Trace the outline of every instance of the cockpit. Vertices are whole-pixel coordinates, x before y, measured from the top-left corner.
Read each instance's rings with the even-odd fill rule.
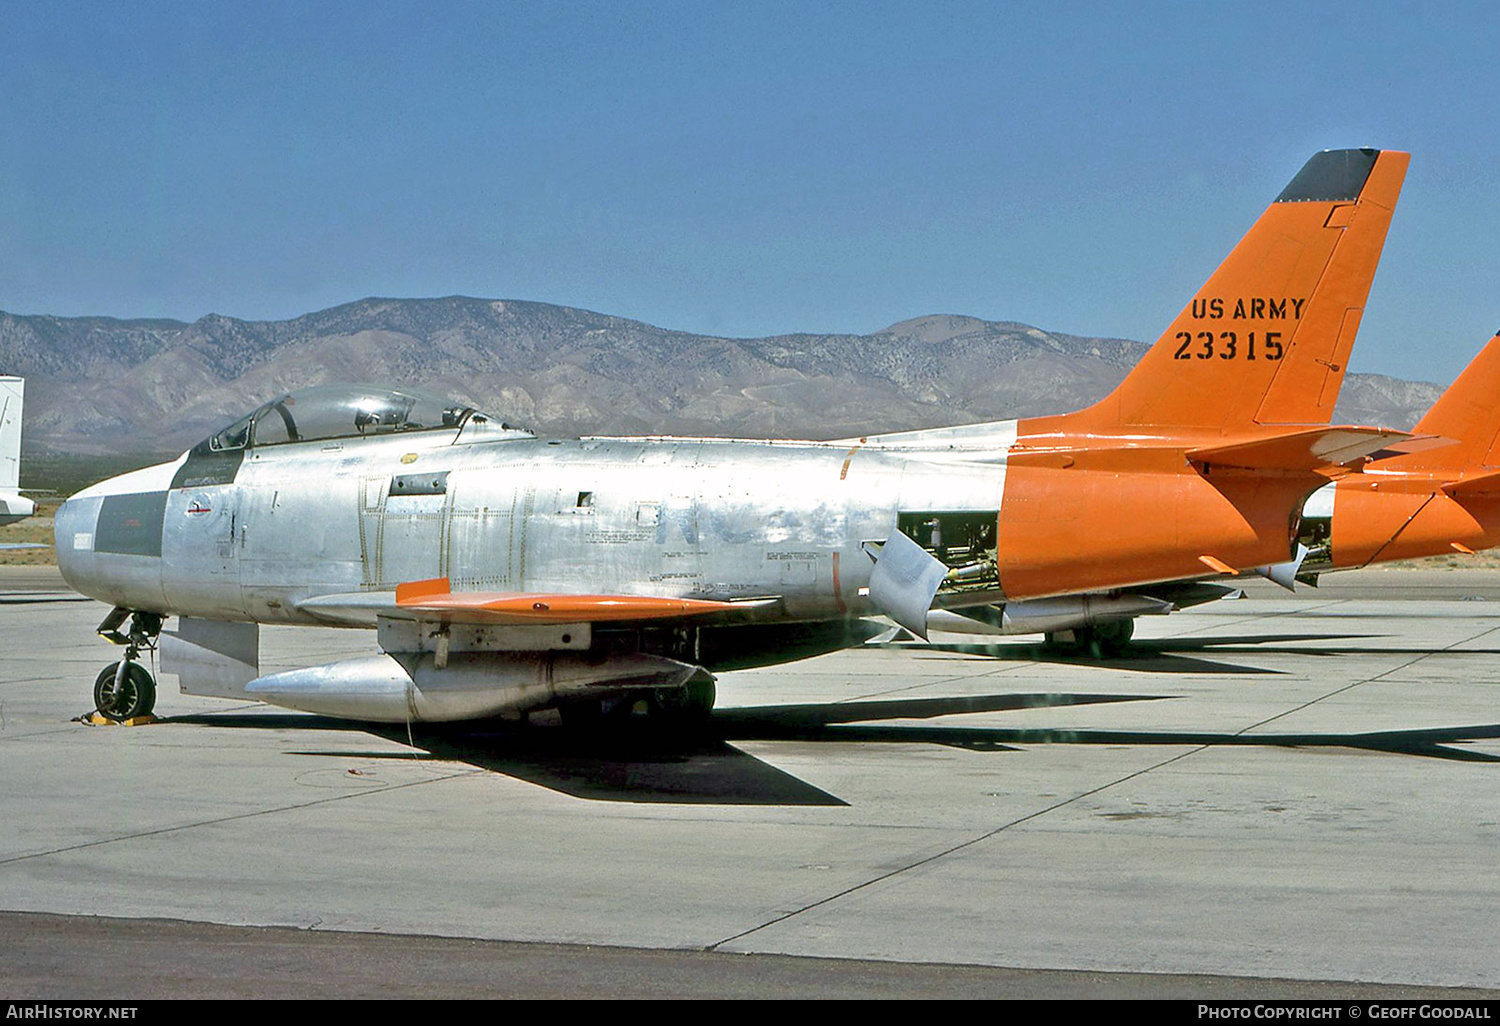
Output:
[[[379,386],[338,384],[311,387],[278,396],[206,440],[209,452],[227,452],[289,443],[364,438],[412,432],[446,430],[457,434],[469,426],[489,425],[489,417],[466,404],[410,389],[396,389]],[[502,431],[529,434],[503,424],[499,425]]]

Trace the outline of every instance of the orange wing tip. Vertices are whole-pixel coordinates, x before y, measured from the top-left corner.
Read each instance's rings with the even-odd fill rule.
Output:
[[[1451,542],[1450,544],[1453,549],[1461,553],[1471,555],[1475,555],[1475,550],[1459,542]]]
[[[1218,573],[1234,576],[1238,576],[1238,571],[1233,567],[1221,560],[1211,555],[1204,554],[1198,557],[1200,562],[1212,570]]]

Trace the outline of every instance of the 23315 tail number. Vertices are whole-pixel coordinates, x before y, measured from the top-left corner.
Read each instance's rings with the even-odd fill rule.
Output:
[[[1174,355],[1174,359],[1197,359],[1204,360],[1216,358],[1227,360],[1241,359],[1253,361],[1257,359],[1278,360],[1283,356],[1282,332],[1265,332],[1258,341],[1256,332],[1249,332],[1242,341],[1236,332],[1226,331],[1217,333],[1205,331],[1195,333],[1180,331],[1174,336],[1181,342]]]

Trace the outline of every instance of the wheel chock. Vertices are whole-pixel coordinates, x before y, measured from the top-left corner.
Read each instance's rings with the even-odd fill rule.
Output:
[[[103,726],[124,726],[129,727],[150,725],[159,722],[158,718],[151,714],[120,720],[112,719],[95,710],[73,718],[73,722],[79,722],[86,725]]]

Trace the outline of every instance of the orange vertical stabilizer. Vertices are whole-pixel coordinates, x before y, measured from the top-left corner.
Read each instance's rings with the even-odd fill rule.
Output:
[[[1500,333],[1489,341],[1413,429],[1416,435],[1436,435],[1456,442],[1381,462],[1381,466],[1403,469],[1446,469],[1479,471],[1500,465],[1500,361]]]
[[[1002,589],[1009,598],[1032,598],[1203,576],[1205,571],[1255,567],[1291,558],[1297,514],[1306,496],[1340,466],[1404,437],[1403,433],[1356,427],[1328,428],[1355,334],[1409,160],[1406,153],[1361,149],[1324,151],[1308,161],[1116,390],[1098,403],[1078,413],[1020,420],[1007,462],[997,558]]]
[[[1073,414],[1022,420],[1020,440],[1110,435],[1262,436],[1275,424],[1328,424],[1409,159],[1406,153],[1369,149],[1327,150],[1312,156],[1116,390],[1095,405]]]

